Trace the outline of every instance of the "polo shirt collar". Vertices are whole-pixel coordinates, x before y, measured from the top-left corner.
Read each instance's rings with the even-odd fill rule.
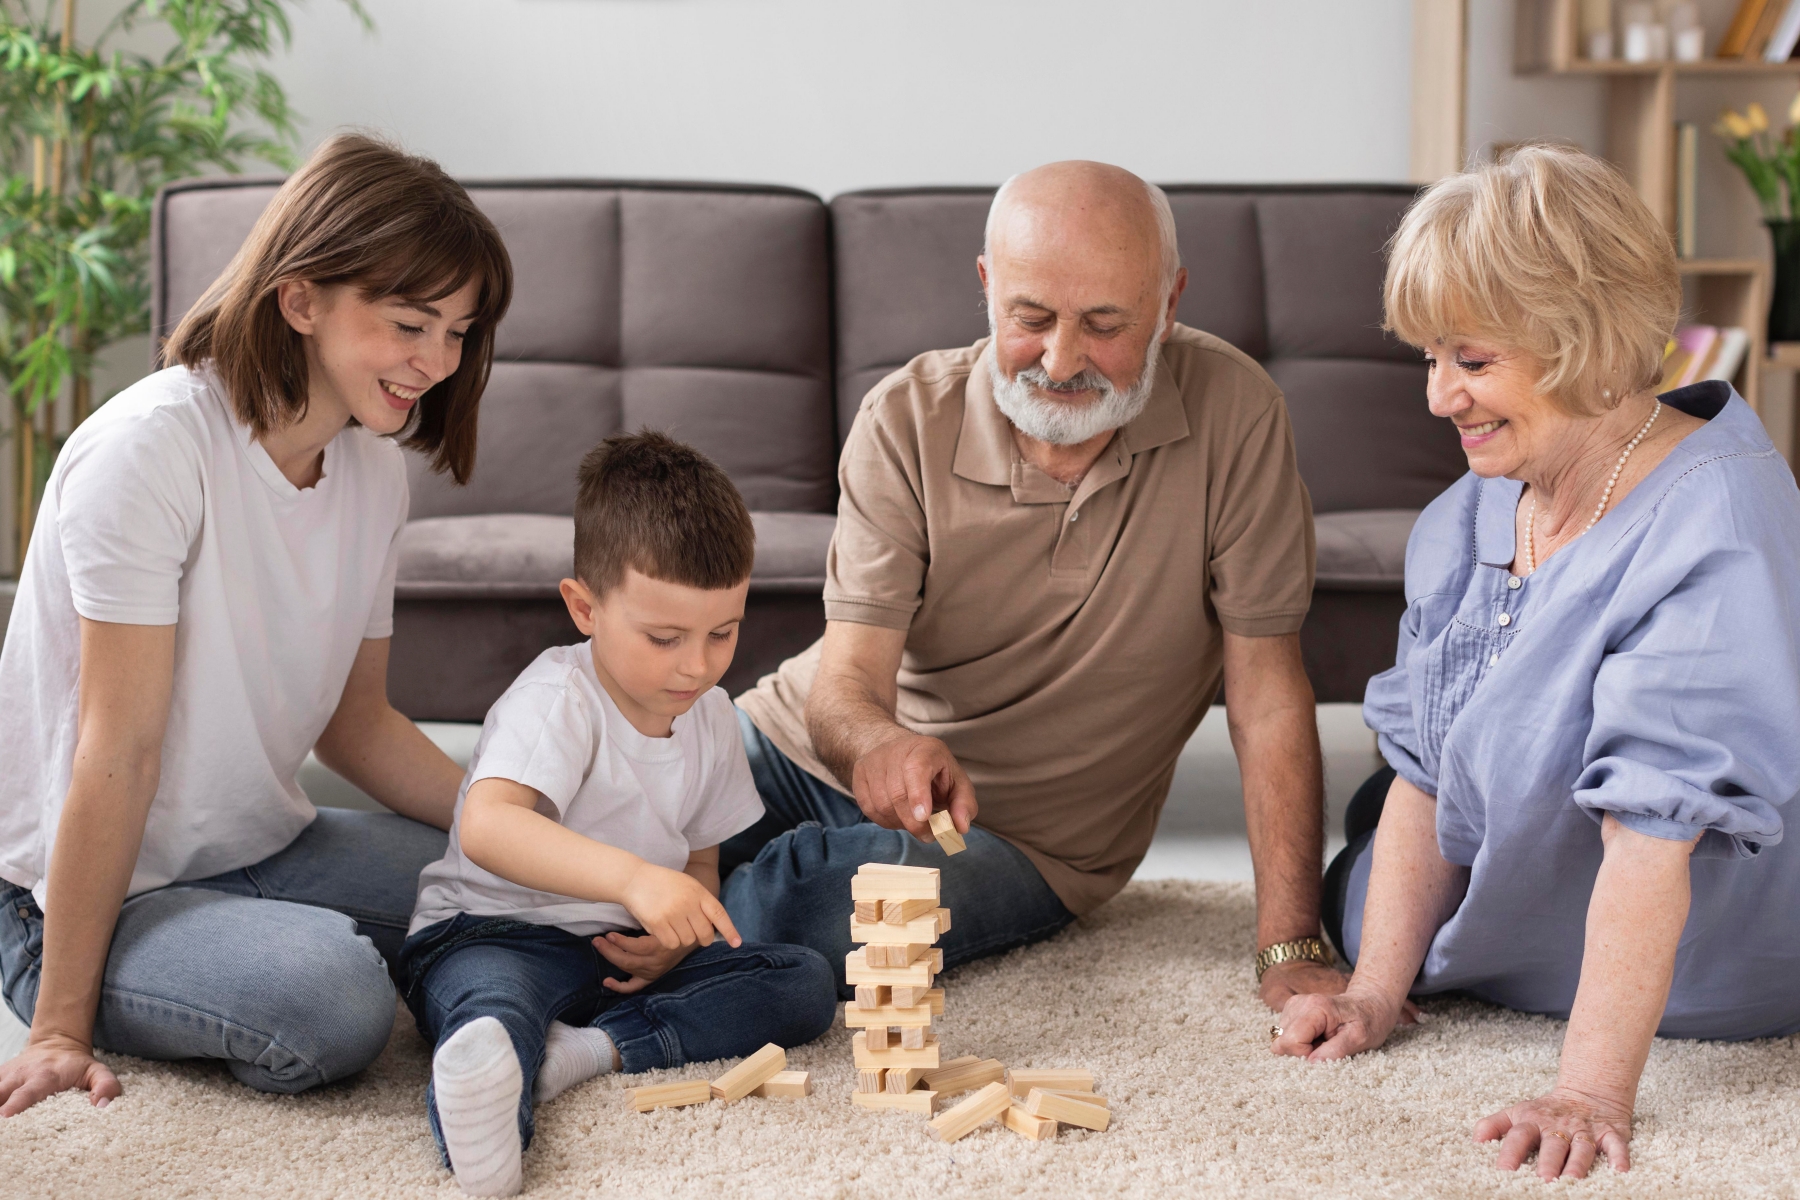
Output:
[[[1512,563],[1516,554],[1516,514],[1524,484],[1520,481],[1498,477],[1482,480],[1476,522],[1476,558],[1483,566],[1506,567]]]
[[[1069,491],[1039,471],[1022,469],[1012,438],[1012,425],[995,403],[990,373],[991,339],[977,341],[978,353],[965,385],[964,414],[952,468],[954,474],[974,482],[1013,488],[1018,503],[1062,502],[1069,499]],[[1190,434],[1186,410],[1165,356],[1159,352],[1157,376],[1147,407],[1118,433],[1090,473],[1087,490],[1128,474],[1131,456],[1181,439]],[[1105,478],[1091,478],[1101,472]]]

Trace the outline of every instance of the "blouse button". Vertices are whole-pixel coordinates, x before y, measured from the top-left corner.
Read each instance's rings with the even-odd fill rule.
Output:
[[[1502,612],[1498,617],[1498,624],[1502,627],[1510,626],[1512,619],[1511,614]]]
[[[1499,654],[1493,654],[1490,658],[1489,666],[1497,666],[1499,661]]]
[[[1518,590],[1522,585],[1522,579],[1516,576],[1508,577],[1507,586],[1510,590]]]

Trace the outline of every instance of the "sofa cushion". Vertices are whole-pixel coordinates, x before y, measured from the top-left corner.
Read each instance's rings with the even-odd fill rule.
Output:
[[[491,514],[424,518],[409,522],[401,534],[395,595],[403,599],[555,599],[559,583],[572,572],[573,518],[540,514]],[[820,592],[823,588],[826,556],[836,518],[830,513],[752,513],[757,539],[752,592]]]
[[[1419,513],[1416,509],[1350,511],[1319,514],[1314,518],[1317,548],[1316,581],[1317,588],[1350,591],[1398,590],[1404,586],[1406,544]]]

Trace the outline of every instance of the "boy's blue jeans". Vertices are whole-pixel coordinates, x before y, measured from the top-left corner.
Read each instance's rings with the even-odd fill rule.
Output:
[[[952,929],[940,941],[946,968],[1049,937],[1075,920],[1027,857],[1008,841],[977,826],[968,832],[965,851],[953,857],[901,830],[885,829],[867,820],[852,797],[828,786],[797,766],[758,729],[740,708],[738,718],[753,777],[767,812],[760,822],[721,845],[722,900],[744,939],[808,945],[831,963],[834,982],[845,1000],[855,992],[843,983],[845,956],[850,952],[851,878],[866,861],[939,868],[942,905],[952,910]]]
[[[551,1021],[602,1028],[618,1050],[624,1074],[746,1055],[772,1041],[787,1048],[813,1040],[831,1027],[837,1011],[829,967],[817,953],[800,946],[745,943],[735,950],[721,939],[697,949],[648,987],[627,997],[602,987],[604,977],[623,982],[630,976],[600,957],[589,937],[546,926],[461,913],[409,936],[399,954],[405,997],[423,1036],[436,1047],[468,1022],[488,1015],[499,1020],[510,1036],[525,1078],[518,1116],[523,1146],[530,1144],[534,1128],[531,1097]],[[427,1094],[430,1125],[441,1155],[444,1144],[433,1092]]]

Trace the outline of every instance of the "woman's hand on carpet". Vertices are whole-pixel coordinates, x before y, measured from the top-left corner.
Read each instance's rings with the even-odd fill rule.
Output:
[[[43,1099],[66,1090],[79,1088],[88,1091],[91,1103],[102,1108],[122,1093],[122,1088],[112,1070],[95,1058],[90,1047],[60,1038],[46,1038],[29,1044],[20,1054],[0,1067],[0,1117],[15,1116]]]
[[[1349,976],[1329,966],[1306,960],[1292,960],[1269,967],[1264,973],[1259,985],[1261,999],[1272,1010],[1281,1012],[1292,997],[1305,994],[1335,995],[1344,992],[1349,982]]]
[[[1351,988],[1337,995],[1310,993],[1294,995],[1283,1007],[1279,1021],[1280,1035],[1273,1040],[1270,1050],[1277,1054],[1302,1057],[1317,1063],[1344,1058],[1383,1045],[1398,1022],[1413,1023],[1417,1010],[1406,1000],[1397,1004],[1366,989]]]
[[[1515,1171],[1536,1149],[1538,1156],[1538,1176],[1548,1181],[1563,1177],[1578,1179],[1586,1177],[1598,1153],[1604,1153],[1616,1171],[1628,1171],[1632,1117],[1631,1106],[1558,1087],[1542,1097],[1510,1107],[1477,1123],[1474,1133],[1477,1142],[1502,1141],[1496,1165],[1500,1170]]]
[[[693,947],[683,946],[671,949],[662,945],[657,938],[649,935],[629,936],[615,931],[592,939],[596,951],[612,965],[629,973],[631,978],[622,982],[609,977],[602,977],[602,986],[619,994],[629,995],[641,990],[668,972],[690,953]]]

